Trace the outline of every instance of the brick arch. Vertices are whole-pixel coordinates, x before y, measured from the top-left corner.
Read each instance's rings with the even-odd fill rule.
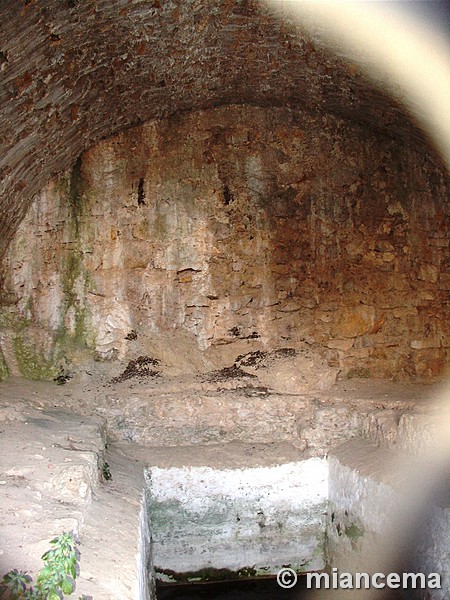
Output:
[[[52,175],[72,165],[81,153],[98,141],[132,125],[184,111],[232,103],[284,106],[314,113],[329,113],[359,122],[371,128],[380,128],[392,135],[422,141],[422,137],[396,102],[369,85],[359,71],[316,45],[306,33],[300,33],[290,24],[279,20],[258,2],[251,0],[176,0],[169,2],[142,0],[63,0],[1,0],[0,5],[0,134],[2,151],[0,157],[0,255],[4,251],[33,198]]]

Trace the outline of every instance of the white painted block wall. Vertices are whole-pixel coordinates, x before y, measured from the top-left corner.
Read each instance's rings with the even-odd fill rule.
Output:
[[[276,573],[282,565],[288,564],[301,571],[322,569],[325,565],[324,545],[327,502],[327,464],[325,459],[313,458],[308,460],[279,465],[250,468],[216,469],[210,467],[150,468],[148,475],[150,495],[149,512],[149,525],[152,538],[153,560],[156,577],[162,580],[171,580],[179,574],[211,569],[226,569],[234,573],[247,568],[259,575]]]
[[[328,563],[342,572],[380,572],[386,574],[395,570],[398,565],[406,567],[409,572],[429,574],[438,573],[441,577],[441,589],[417,590],[415,597],[411,591],[411,599],[446,600],[450,597],[450,511],[448,507],[435,505],[433,496],[426,497],[421,489],[420,470],[414,467],[412,457],[405,457],[410,466],[398,461],[399,455],[391,450],[377,447],[362,439],[355,439],[341,445],[331,453],[328,460],[329,470],[329,517],[327,525],[327,535]],[[426,481],[427,474],[423,472],[422,477]],[[408,554],[412,554],[412,563]]]
[[[387,572],[406,548],[407,538],[416,527],[421,543],[417,546],[415,572],[440,573],[443,587],[416,595],[427,600],[447,600],[450,596],[450,512],[444,501],[428,500],[424,512],[414,493],[428,478],[417,466],[418,456],[404,455],[405,461],[398,462],[399,453],[392,448],[377,446],[362,438],[355,438],[335,448],[327,458],[294,459],[281,464],[233,468],[202,466],[149,466],[146,471],[147,499],[147,525],[151,538],[151,548],[144,561],[146,567],[151,562],[150,575],[162,581],[193,581],[214,576],[215,571],[223,569],[222,578],[244,575],[274,575],[282,565],[288,565],[300,572],[324,569],[327,564],[346,572]],[[381,563],[375,564],[378,551]],[[403,532],[400,524],[409,526]],[[144,526],[140,535],[146,536]],[[144,594],[139,600],[148,600]]]

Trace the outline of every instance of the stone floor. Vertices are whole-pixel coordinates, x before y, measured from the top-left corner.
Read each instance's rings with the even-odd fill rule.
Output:
[[[61,386],[51,382],[33,382],[13,377],[0,385],[0,487],[1,503],[0,572],[19,567],[34,573],[41,567],[40,556],[48,547],[49,540],[63,531],[73,530],[81,533],[81,574],[77,592],[94,595],[95,600],[135,599],[140,576],[137,560],[144,466],[151,464],[163,467],[181,465],[259,465],[311,456],[323,456],[334,443],[362,434],[377,444],[409,451],[420,446],[423,436],[410,434],[438,422],[445,395],[443,385],[401,385],[383,381],[341,381],[330,390],[302,395],[272,393],[240,379],[229,382],[203,383],[194,378],[138,378],[118,383],[99,379],[88,373]],[[107,482],[101,475],[106,460],[113,478]],[[431,401],[440,397],[437,407]]]

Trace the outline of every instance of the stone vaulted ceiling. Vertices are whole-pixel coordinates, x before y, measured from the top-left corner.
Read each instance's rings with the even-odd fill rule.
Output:
[[[307,34],[276,18],[267,7],[254,0],[0,0],[0,197],[1,201],[0,254],[5,249],[33,196],[53,174],[71,166],[79,154],[99,140],[137,123],[183,111],[234,103],[282,106],[315,113],[327,112],[356,121],[407,141],[422,139],[398,104],[369,85],[356,67],[316,46]]]

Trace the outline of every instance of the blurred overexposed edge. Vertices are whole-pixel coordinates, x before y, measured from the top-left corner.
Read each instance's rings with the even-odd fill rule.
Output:
[[[332,1],[312,0],[263,0],[281,17],[296,17],[300,26],[319,35],[321,39],[331,50],[356,62],[377,87],[382,87],[391,95],[403,103],[434,142],[443,159],[450,165],[450,46],[441,29],[427,25],[408,11],[401,10],[403,4],[414,4],[414,2],[396,2],[399,6],[394,9],[391,2],[357,0],[336,0]]]
[[[392,2],[343,0],[328,1],[316,0],[260,0],[270,6],[280,18],[296,18],[300,27],[308,32],[316,43],[323,44],[338,55],[358,64],[376,87],[380,87],[403,104],[434,143],[446,164],[450,166],[450,55],[448,42],[439,30],[425,24],[408,12],[393,9]],[[440,425],[428,450],[424,451],[417,461],[411,458],[400,465],[405,481],[403,488],[405,502],[390,517],[390,532],[380,545],[375,544],[365,557],[353,556],[355,573],[361,563],[366,563],[369,572],[376,566],[388,573],[408,536],[408,532],[416,528],[433,502],[433,490],[439,482],[447,477],[450,452],[450,384],[446,381],[437,397],[429,397],[429,413],[437,413]],[[333,590],[333,600],[360,598],[360,590]],[[372,588],[364,592],[366,600],[379,598],[378,590]],[[386,469],[398,473],[399,464],[386,464]],[[316,598],[312,591],[308,597]]]

